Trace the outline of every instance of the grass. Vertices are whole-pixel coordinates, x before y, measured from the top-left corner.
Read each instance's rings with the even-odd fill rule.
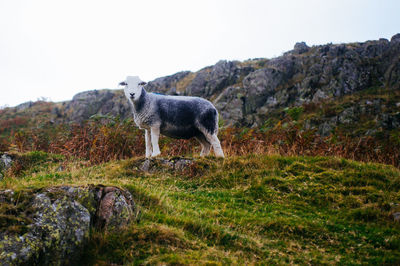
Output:
[[[142,215],[139,222],[129,225],[125,230],[115,233],[93,232],[85,251],[85,263],[102,265],[111,263],[135,265],[144,264],[276,264],[400,264],[400,224],[392,220],[392,213],[400,211],[400,171],[394,167],[371,163],[362,163],[333,157],[290,157],[258,155],[232,157],[222,160],[211,157],[197,158],[194,165],[187,171],[177,173],[170,169],[161,167],[151,174],[139,171],[139,167],[143,159],[136,158],[91,166],[84,161],[78,160],[65,162],[56,156],[43,154],[22,154],[27,158],[32,157],[33,162],[25,169],[14,172],[10,170],[7,177],[0,184],[1,188],[19,191],[63,184],[79,185],[92,184],[116,185],[129,190],[140,207]]]

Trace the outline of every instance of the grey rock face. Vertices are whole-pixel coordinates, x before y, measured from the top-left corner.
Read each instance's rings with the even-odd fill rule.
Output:
[[[238,81],[241,76],[245,76],[253,70],[251,67],[241,67],[238,63],[240,62],[234,61],[231,62],[222,60],[224,61],[220,61],[214,66],[205,68],[197,72],[196,76],[186,89],[185,94],[193,96],[200,96],[205,98],[209,98],[213,95],[220,93],[223,89],[234,84]]]
[[[219,111],[220,117],[221,115],[224,122],[224,126],[229,126],[240,125],[242,120],[244,116],[244,102],[246,98],[245,96],[246,94],[244,89],[236,86],[232,86],[225,89],[216,100],[214,104]]]
[[[26,225],[26,231],[21,234],[9,232],[6,228],[2,228],[0,235],[0,259],[3,265],[64,265],[73,264],[79,261],[83,245],[88,240],[91,226],[95,226],[100,229],[113,230],[120,229],[136,218],[138,212],[130,193],[115,187],[90,186],[84,187],[76,187],[64,186],[48,188],[30,196],[33,200],[24,207],[29,210],[29,219],[31,223]],[[4,204],[18,204],[18,200],[14,195],[14,191],[0,191],[0,201]],[[21,215],[26,215],[23,209]]]
[[[310,48],[307,46],[305,42],[299,42],[295,44],[294,49],[293,51],[298,54],[301,54],[306,52],[309,51]]]
[[[390,43],[386,40],[372,41],[362,43],[315,46],[307,49],[306,44],[298,43],[293,51],[266,62],[263,68],[253,71],[243,79],[242,85],[233,91],[241,91],[242,97],[242,103],[234,97],[232,89],[228,89],[223,96],[215,103],[227,124],[236,124],[239,120],[242,125],[252,126],[260,124],[268,118],[267,114],[282,107],[298,106],[304,103],[335,100],[335,98],[354,93],[375,86],[383,86],[388,83],[390,88],[396,89],[400,88],[400,45],[395,44],[396,36]],[[356,112],[350,119],[340,118],[347,123],[357,121],[359,113]],[[319,124],[321,131],[329,132],[327,125]],[[232,107],[234,111],[230,114],[228,107]],[[334,125],[329,123],[330,128]]]
[[[78,94],[73,97],[72,101],[68,102],[65,108],[65,113],[68,121],[81,122],[89,118],[94,115],[104,115],[119,116],[123,118],[128,117],[130,112],[130,108],[128,103],[125,97],[121,91],[101,90],[91,91],[83,92]]]
[[[18,105],[15,107],[17,111],[21,111],[26,109],[32,107],[34,103],[31,101],[29,101]]]
[[[394,34],[396,35],[392,36],[391,41],[392,43],[399,42],[400,42],[400,33],[397,33],[399,34]]]
[[[176,73],[176,74],[164,77],[158,78],[150,82],[146,85],[146,89],[150,92],[155,92],[172,95],[179,95],[179,92],[177,92],[176,87],[176,83],[180,81],[192,73],[189,71],[183,71]]]

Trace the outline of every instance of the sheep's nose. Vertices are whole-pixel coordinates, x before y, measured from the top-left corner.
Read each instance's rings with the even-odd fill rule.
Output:
[[[131,98],[134,98],[135,93],[130,93]]]

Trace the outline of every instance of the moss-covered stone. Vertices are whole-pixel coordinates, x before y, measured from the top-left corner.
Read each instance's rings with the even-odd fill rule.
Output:
[[[0,201],[1,205],[0,212],[0,261],[6,265],[36,264],[57,265],[72,264],[80,259],[81,251],[89,237],[91,225],[95,225],[99,228],[104,228],[108,230],[117,230],[134,220],[137,214],[137,209],[129,193],[116,187],[109,187],[89,185],[81,187],[64,186],[41,189],[19,191],[15,192],[10,190],[0,191]],[[103,226],[99,226],[100,220]]]

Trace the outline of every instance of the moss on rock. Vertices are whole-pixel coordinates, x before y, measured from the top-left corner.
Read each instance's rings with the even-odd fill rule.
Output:
[[[109,187],[89,185],[81,187],[63,186],[42,189],[18,191],[5,190],[0,192],[0,200],[2,204],[0,210],[0,259],[3,263],[11,265],[30,264],[39,264],[52,265],[71,264],[79,260],[82,248],[89,238],[91,224],[97,226],[100,219],[106,226],[100,227],[109,230],[115,230],[127,225],[130,221],[134,220],[137,213],[137,209],[132,200],[131,194],[116,187]],[[106,217],[97,218],[101,211],[109,213]],[[104,203],[108,197],[107,204]]]

